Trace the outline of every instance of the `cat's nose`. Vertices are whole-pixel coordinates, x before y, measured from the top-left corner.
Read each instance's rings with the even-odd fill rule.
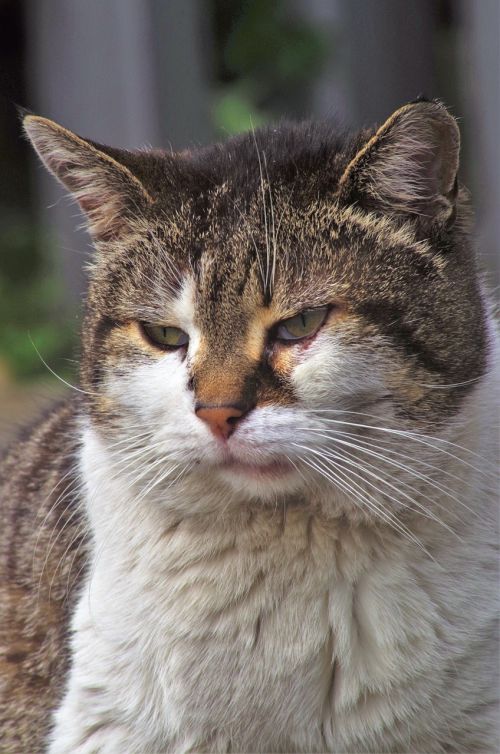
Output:
[[[196,415],[207,424],[214,435],[218,438],[226,440],[233,432],[238,422],[246,412],[245,410],[233,405],[224,405],[212,406],[204,404],[198,404],[195,409]]]

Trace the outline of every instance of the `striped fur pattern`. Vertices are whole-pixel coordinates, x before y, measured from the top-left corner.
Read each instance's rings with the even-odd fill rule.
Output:
[[[6,568],[5,676],[8,702],[0,716],[8,752],[47,751],[51,754],[165,754],[169,752],[494,752],[497,691],[495,620],[497,338],[471,247],[467,193],[457,182],[459,135],[454,119],[439,102],[417,102],[401,108],[376,130],[340,135],[331,124],[281,124],[190,153],[125,152],[89,142],[43,118],[27,116],[24,127],[44,163],[81,204],[96,248],[83,326],[80,393],[6,458],[2,558]],[[277,337],[280,323],[304,310],[328,307],[323,324],[307,338],[290,344]],[[198,407],[236,407],[240,416],[224,441],[197,415]],[[147,337],[143,324],[179,328],[189,336],[188,346],[167,351]]]

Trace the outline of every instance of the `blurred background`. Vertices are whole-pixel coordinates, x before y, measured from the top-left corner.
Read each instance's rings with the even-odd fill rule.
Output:
[[[85,290],[84,264],[92,253],[77,210],[38,163],[21,134],[15,105],[25,106],[97,141],[131,149],[147,145],[176,149],[212,141],[279,118],[334,117],[353,128],[384,120],[395,108],[421,94],[442,98],[460,120],[463,139],[462,178],[473,191],[477,220],[479,257],[493,288],[499,281],[500,201],[500,0],[0,0],[0,445],[6,443],[18,425],[33,416],[40,406],[67,390],[61,379],[75,384],[82,297]]]

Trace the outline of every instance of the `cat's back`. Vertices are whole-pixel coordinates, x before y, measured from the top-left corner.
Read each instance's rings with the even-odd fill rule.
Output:
[[[40,751],[50,720],[49,713],[60,697],[67,661],[66,634],[73,593],[84,565],[84,539],[80,512],[76,465],[77,440],[76,413],[74,404],[68,401],[55,406],[38,425],[9,451],[0,466],[0,658],[2,685],[0,704],[0,738],[4,752]]]

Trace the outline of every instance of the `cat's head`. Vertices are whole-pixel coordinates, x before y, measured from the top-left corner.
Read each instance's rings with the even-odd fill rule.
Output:
[[[455,120],[439,102],[418,102],[399,109],[378,130],[340,136],[331,124],[285,124],[249,133],[212,147],[179,153],[129,152],[94,144],[41,117],[26,116],[25,130],[46,166],[74,195],[85,215],[96,247],[83,330],[82,383],[90,420],[120,461],[141,462],[148,483],[159,490],[178,475],[193,475],[265,499],[311,485],[311,475],[354,485],[361,446],[399,436],[379,434],[378,426],[395,433],[440,427],[454,421],[463,402],[485,370],[487,348],[483,308],[467,234],[467,208],[463,190],[458,188],[459,132]]]

